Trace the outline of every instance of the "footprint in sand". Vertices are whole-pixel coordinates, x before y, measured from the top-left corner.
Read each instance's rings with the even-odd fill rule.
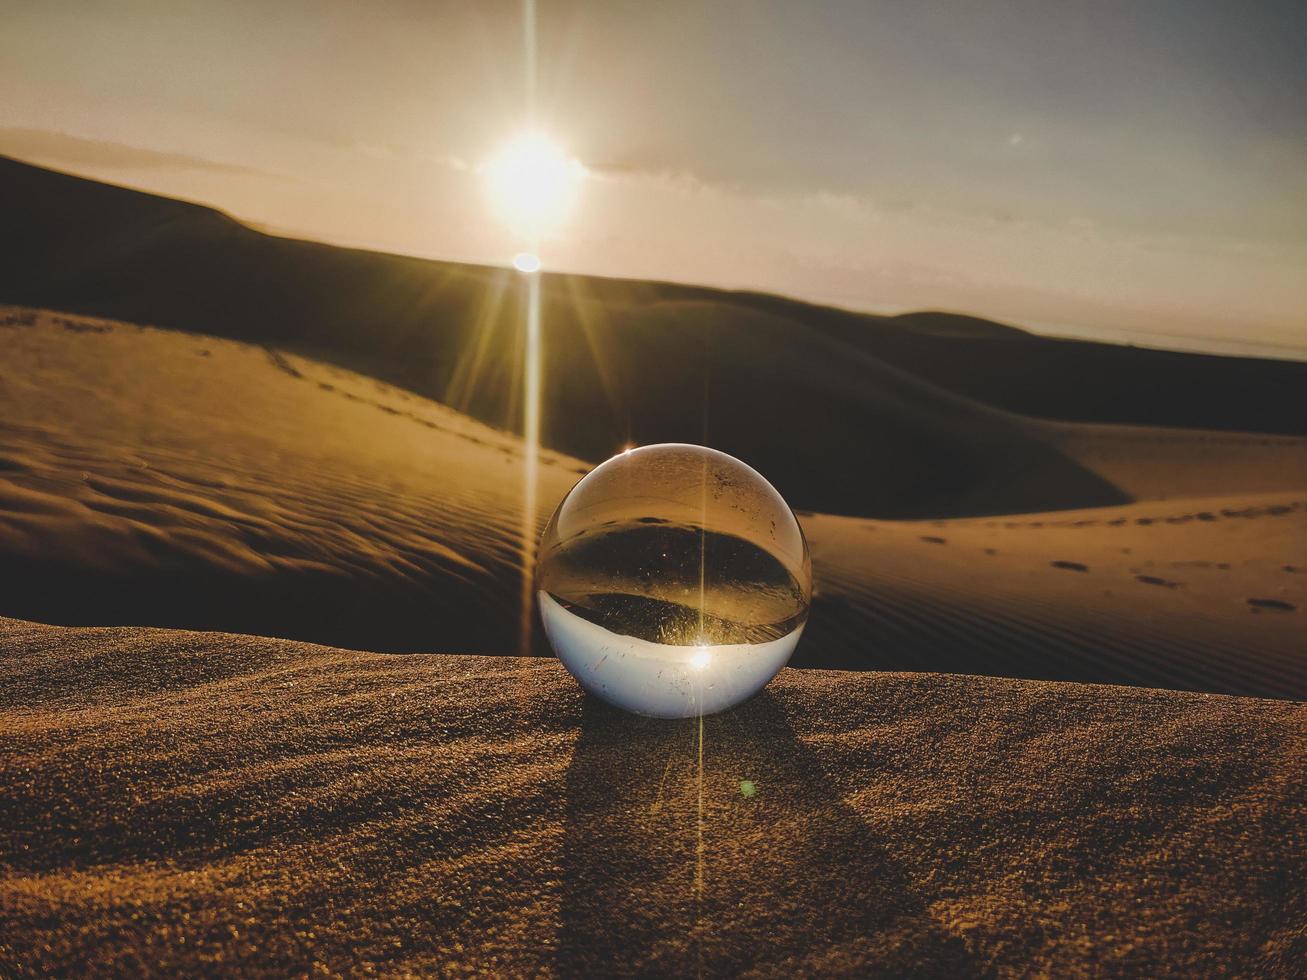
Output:
[[[927,543],[938,544],[942,545],[947,544],[947,540],[945,538],[934,536],[921,536],[920,540]]]
[[[1088,566],[1082,563],[1062,560],[1050,561],[1050,565],[1055,568],[1080,572],[1086,572],[1089,570]]]
[[[1170,589],[1182,588],[1182,583],[1165,579],[1160,577],[1149,575],[1136,575],[1136,580],[1142,583],[1164,587]]]
[[[67,331],[78,333],[90,333],[101,334],[111,332],[113,327],[107,324],[97,324],[83,321],[79,321],[61,317],[56,317],[51,321],[56,325]]]
[[[1281,612],[1291,612],[1296,611],[1296,606],[1291,603],[1275,599],[1249,598],[1246,601],[1255,613],[1264,610],[1269,610]]]

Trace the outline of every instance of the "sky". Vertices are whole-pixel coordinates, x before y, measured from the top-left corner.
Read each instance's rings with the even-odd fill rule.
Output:
[[[1211,349],[1268,346],[1307,351],[1307,3],[1195,0],[953,2],[737,0],[661,2],[537,0],[535,123],[587,169],[570,217],[541,249],[547,268],[755,289],[865,310],[951,309],[1053,332]],[[120,0],[116,3],[0,1],[0,154],[216,206],[260,229],[435,258],[506,264],[523,244],[495,218],[485,193],[485,164],[528,123],[522,1],[402,2]]]

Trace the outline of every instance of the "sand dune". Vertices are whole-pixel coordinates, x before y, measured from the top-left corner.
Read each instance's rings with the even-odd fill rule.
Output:
[[[232,628],[394,649],[429,647],[438,635],[449,650],[513,650],[517,633],[516,607],[521,560],[522,462],[518,441],[438,405],[356,375],[243,344],[98,322],[18,315],[8,316],[4,383],[0,395],[0,552],[9,583],[4,608],[47,619]],[[541,471],[541,495],[553,505],[585,469],[576,461],[546,453]]]
[[[1131,495],[1063,448],[1064,432],[1027,417],[1307,434],[1307,364],[1176,354],[1048,339],[972,317],[932,313],[887,318],[849,313],[767,296],[664,284],[559,275],[543,279],[546,373],[544,429],[546,445],[595,463],[629,442],[690,441],[711,444],[758,466],[798,508],[860,516],[909,518],[1087,507],[1129,502]],[[369,253],[262,235],[212,210],[0,160],[0,194],[11,240],[22,243],[0,268],[0,301],[164,326],[276,346],[399,384],[503,429],[518,428],[523,280],[504,270]]]
[[[1115,688],[948,676],[785,671],[760,699],[703,723],[701,771],[696,724],[641,721],[588,703],[554,660],[425,655],[387,656],[238,636],[143,629],[66,629],[0,619],[0,969],[8,975],[377,972],[389,974],[830,974],[1134,973],[1291,975],[1303,957],[1307,710],[1289,703]]]
[[[0,612],[51,622],[146,624],[252,632],[391,651],[516,652],[521,562],[521,460],[517,440],[419,396],[308,358],[233,341],[13,309],[5,314],[6,368],[0,402],[0,572],[8,584]],[[1135,684],[1263,696],[1307,697],[1302,631],[1307,598],[1307,488],[1307,461],[1303,440],[1136,429],[1061,427],[1063,437],[1084,463],[1138,492],[1161,480],[1160,457],[1169,465],[1168,497],[1098,510],[931,522],[885,521],[803,515],[815,559],[816,611],[796,663],[807,666],[928,670]],[[539,526],[586,464],[550,453],[542,470]],[[1224,481],[1245,491],[1198,499]],[[1243,461],[1219,473],[1221,458]]]
[[[816,515],[805,518],[820,583],[819,610],[794,663],[804,665],[824,651],[838,651],[849,660],[825,660],[827,664],[909,670],[920,669],[1129,684],[1302,699],[1307,696],[1303,611],[1307,609],[1307,578],[1301,558],[1307,550],[1307,492],[1143,503],[1125,507],[940,522],[876,522]]]

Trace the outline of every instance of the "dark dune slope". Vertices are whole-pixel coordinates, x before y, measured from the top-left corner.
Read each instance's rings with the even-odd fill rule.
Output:
[[[1038,415],[1293,432],[1303,427],[1307,366],[1173,355],[1089,345],[1098,359],[1087,375],[1065,359],[1068,346],[974,318],[932,314],[887,318],[852,314],[760,295],[574,276],[547,276],[546,281],[546,443],[582,459],[599,460],[627,441],[701,440],[752,461],[799,507],[878,516],[972,514],[1121,503],[1128,496],[1066,456],[1037,424],[977,405],[974,399]],[[522,283],[506,271],[371,253],[263,235],[208,209],[69,177],[10,161],[0,161],[0,203],[11,225],[13,254],[0,270],[0,300],[108,316],[292,348],[401,384],[502,428],[517,428]],[[1208,418],[1216,402],[1232,407],[1223,418]]]

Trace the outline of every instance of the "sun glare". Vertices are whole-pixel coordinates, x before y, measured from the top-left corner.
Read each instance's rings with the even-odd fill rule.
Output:
[[[493,204],[500,217],[513,232],[532,242],[537,242],[555,235],[568,214],[577,196],[585,171],[582,165],[541,133],[529,132],[518,137],[506,146],[485,168],[488,190]]]
[[[529,252],[518,252],[513,259],[513,266],[520,272],[527,274],[538,272],[541,268],[541,260],[536,254]]]

